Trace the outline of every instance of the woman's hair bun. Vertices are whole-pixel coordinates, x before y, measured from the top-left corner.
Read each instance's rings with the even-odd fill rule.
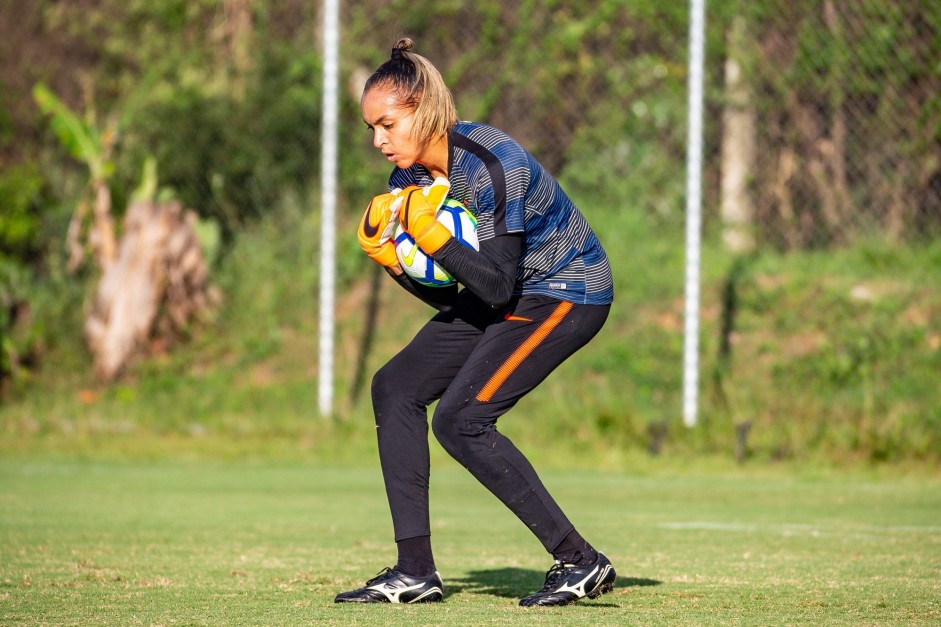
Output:
[[[408,52],[412,50],[414,43],[412,39],[408,38],[400,38],[393,47],[391,57],[393,59],[403,58],[403,52]]]

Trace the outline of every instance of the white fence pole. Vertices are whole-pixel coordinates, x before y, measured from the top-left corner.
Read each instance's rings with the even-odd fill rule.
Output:
[[[686,197],[686,263],[684,345],[683,418],[686,427],[695,426],[697,419],[698,381],[698,353],[700,282],[702,154],[703,86],[704,57],[705,0],[691,0],[690,8],[688,126]]]
[[[335,223],[337,188],[338,83],[339,13],[339,0],[325,0],[323,28],[324,41],[323,100],[321,181],[322,190],[321,211],[320,297],[319,336],[319,385],[318,392],[319,408],[321,416],[331,416],[333,401],[335,269]]]

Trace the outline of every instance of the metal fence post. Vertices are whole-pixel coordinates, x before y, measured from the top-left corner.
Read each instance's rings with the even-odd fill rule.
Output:
[[[701,225],[702,136],[705,0],[691,0],[690,13],[687,164],[686,191],[686,264],[684,346],[683,419],[686,426],[691,427],[696,424],[697,416],[699,308]]]
[[[339,0],[326,0],[324,15],[324,48],[321,189],[322,193],[321,216],[319,367],[318,391],[319,409],[322,416],[331,416],[333,401],[333,372],[335,276],[335,225],[337,174],[339,12]]]

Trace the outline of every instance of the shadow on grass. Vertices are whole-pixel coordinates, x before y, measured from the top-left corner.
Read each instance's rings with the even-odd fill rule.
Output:
[[[534,570],[510,567],[502,568],[471,571],[466,577],[458,579],[448,580],[446,587],[446,595],[465,593],[488,595],[507,598],[521,598],[539,589],[544,582],[545,572]],[[642,578],[622,577],[616,581],[615,588],[642,586],[654,586],[662,584],[659,580]],[[596,605],[608,605],[606,604],[596,603]]]

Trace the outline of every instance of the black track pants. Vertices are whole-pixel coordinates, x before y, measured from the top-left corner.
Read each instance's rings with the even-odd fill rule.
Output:
[[[499,315],[481,305],[465,291],[458,306],[449,313],[439,313],[422,328],[412,341],[374,376],[372,390],[381,465],[392,516],[396,541],[430,534],[428,502],[429,464],[427,406],[438,399],[432,422],[434,434],[445,449],[520,518],[550,553],[573,528],[522,453],[495,428],[497,420],[601,329],[611,306],[578,305],[545,297],[524,297]]]

